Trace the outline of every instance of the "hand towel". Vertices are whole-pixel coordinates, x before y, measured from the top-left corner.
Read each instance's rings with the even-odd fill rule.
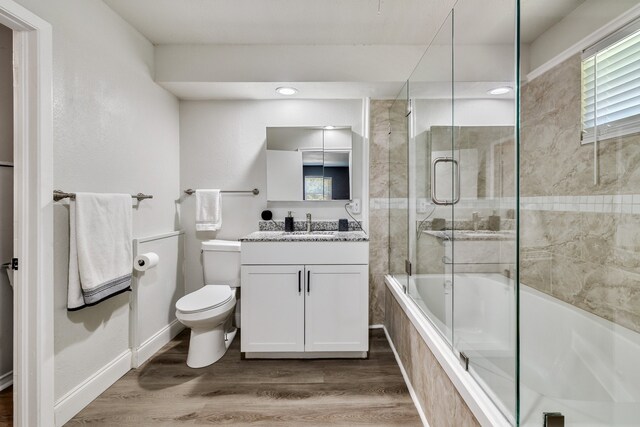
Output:
[[[76,193],[75,200],[70,201],[70,248],[68,294],[67,310],[72,311],[97,304],[102,301],[130,289],[133,263],[132,236],[132,209],[131,196],[127,194],[110,194]]]
[[[215,231],[220,229],[222,224],[221,207],[221,192],[217,189],[211,189],[207,190],[196,190],[196,231]]]

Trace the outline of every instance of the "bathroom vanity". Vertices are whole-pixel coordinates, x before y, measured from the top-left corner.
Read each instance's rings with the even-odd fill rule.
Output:
[[[368,349],[368,237],[361,231],[340,232],[326,231],[303,232],[259,231],[242,238],[241,265],[241,350],[247,358],[302,358],[343,357],[366,358]]]

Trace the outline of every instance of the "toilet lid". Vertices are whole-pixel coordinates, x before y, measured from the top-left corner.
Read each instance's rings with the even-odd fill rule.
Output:
[[[227,285],[205,285],[204,287],[179,299],[176,304],[176,309],[184,313],[192,313],[212,309],[220,306],[228,302],[232,297],[232,289]]]

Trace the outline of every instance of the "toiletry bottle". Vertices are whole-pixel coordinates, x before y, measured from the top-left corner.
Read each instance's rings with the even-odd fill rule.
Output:
[[[496,210],[494,210],[492,215],[488,217],[488,229],[492,231],[500,231],[500,225],[501,219]]]
[[[288,211],[288,213],[287,217],[285,217],[284,227],[286,232],[293,232],[294,230],[294,219],[292,215],[292,211]]]

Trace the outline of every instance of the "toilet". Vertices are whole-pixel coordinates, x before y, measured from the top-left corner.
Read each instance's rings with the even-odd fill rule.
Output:
[[[237,329],[232,327],[230,318],[236,304],[236,288],[240,286],[240,241],[209,240],[202,243],[202,255],[204,271],[204,286],[198,290],[188,294],[178,300],[176,304],[176,317],[182,324],[191,329],[190,340],[187,361],[188,366],[194,368],[205,367],[219,360],[225,353],[236,334]]]

